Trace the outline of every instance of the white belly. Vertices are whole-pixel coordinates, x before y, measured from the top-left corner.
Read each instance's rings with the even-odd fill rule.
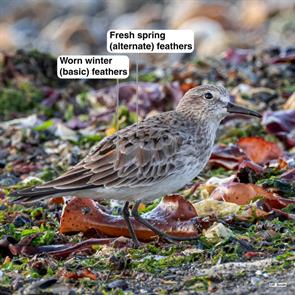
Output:
[[[130,201],[142,200],[144,202],[150,202],[162,196],[176,192],[182,188],[197,176],[200,171],[203,167],[199,167],[202,165],[188,167],[186,166],[176,175],[172,175],[165,179],[154,184],[144,185],[146,186],[129,187],[111,188],[105,187],[89,189],[90,190],[77,191],[72,194],[74,196],[91,198],[95,200],[101,200],[106,199]]]

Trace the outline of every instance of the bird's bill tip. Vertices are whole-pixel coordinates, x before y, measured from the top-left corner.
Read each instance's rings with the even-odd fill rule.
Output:
[[[230,113],[234,113],[246,115],[250,116],[254,116],[260,118],[263,116],[261,114],[257,112],[246,108],[229,102],[227,106],[227,111]]]

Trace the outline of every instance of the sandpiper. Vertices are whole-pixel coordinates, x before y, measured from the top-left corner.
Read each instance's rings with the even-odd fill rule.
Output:
[[[62,195],[89,198],[96,200],[109,199],[124,200],[125,204],[122,213],[127,225],[134,244],[138,246],[138,241],[129,218],[129,202],[135,202],[131,213],[135,219],[153,231],[162,238],[170,241],[175,240],[183,240],[183,238],[171,236],[161,231],[141,217],[138,212],[138,208],[141,202],[146,203],[165,195],[176,192],[182,188],[196,177],[204,167],[209,159],[214,143],[216,132],[222,119],[230,113],[238,113],[252,116],[261,117],[259,113],[234,104],[230,102],[229,94],[224,87],[212,85],[204,85],[191,89],[185,94],[174,111],[165,112],[145,119],[119,131],[115,134],[105,138],[90,150],[89,154],[79,163],[57,178],[44,184],[15,192],[18,197],[16,201],[26,203]]]

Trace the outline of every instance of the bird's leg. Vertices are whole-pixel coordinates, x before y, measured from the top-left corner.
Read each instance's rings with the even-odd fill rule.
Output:
[[[149,222],[139,215],[138,209],[140,204],[140,200],[138,201],[137,201],[132,209],[132,215],[136,220],[144,225],[155,233],[161,238],[169,242],[174,243],[174,241],[184,241],[195,240],[198,238],[196,237],[180,237],[172,236],[160,230]]]
[[[126,201],[123,208],[122,213],[122,215],[127,225],[128,229],[129,232],[133,241],[134,247],[138,248],[140,244],[138,240],[135,232],[131,222],[130,221],[129,203],[130,202]]]

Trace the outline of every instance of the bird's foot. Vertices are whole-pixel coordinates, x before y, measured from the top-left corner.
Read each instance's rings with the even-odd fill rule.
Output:
[[[141,243],[136,239],[137,240],[132,240],[132,248],[137,249],[141,246]]]

